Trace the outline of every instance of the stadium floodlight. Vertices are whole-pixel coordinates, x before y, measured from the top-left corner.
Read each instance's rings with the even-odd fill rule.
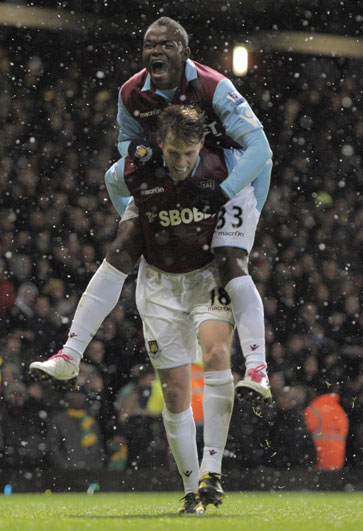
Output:
[[[248,50],[245,46],[241,45],[236,45],[233,49],[233,74],[237,76],[243,76],[247,73],[248,69]]]
[[[298,53],[336,57],[347,57],[363,59],[363,42],[361,38],[331,34],[311,32],[289,31],[263,31],[249,35],[249,50],[269,51],[274,50],[291,53]]]

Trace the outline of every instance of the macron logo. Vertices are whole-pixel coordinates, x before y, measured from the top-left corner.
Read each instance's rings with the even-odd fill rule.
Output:
[[[162,193],[166,190],[162,187],[156,187],[152,189],[142,190],[141,189],[140,195],[150,195],[155,194]]]
[[[139,116],[141,118],[145,118],[153,116],[159,114],[161,111],[161,109],[156,109],[154,110],[145,112],[141,112],[137,113],[137,110],[134,114],[135,116]]]

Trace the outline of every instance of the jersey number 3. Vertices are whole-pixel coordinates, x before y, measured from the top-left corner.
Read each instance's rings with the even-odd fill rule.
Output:
[[[232,206],[233,212],[233,218],[234,222],[230,222],[233,228],[237,228],[241,227],[243,223],[243,219],[242,216],[243,212],[241,208],[237,206]],[[219,212],[219,217],[216,228],[219,230],[223,228],[225,228],[224,227],[226,223],[226,210],[223,206]]]

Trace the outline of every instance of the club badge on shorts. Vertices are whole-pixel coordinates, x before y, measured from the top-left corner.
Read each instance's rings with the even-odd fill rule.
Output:
[[[156,340],[150,340],[152,341],[148,341],[148,353],[150,357],[154,359],[158,358],[161,354],[158,344]]]

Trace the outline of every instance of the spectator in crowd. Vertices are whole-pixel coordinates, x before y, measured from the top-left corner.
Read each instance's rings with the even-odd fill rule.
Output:
[[[54,351],[55,345],[59,339],[62,328],[57,327],[51,320],[51,303],[49,297],[41,294],[36,299],[34,303],[34,312],[28,324],[29,328],[35,335],[32,345],[35,351],[43,352],[45,348],[49,348]]]
[[[248,469],[257,467],[265,464],[266,441],[268,437],[270,426],[271,413],[272,411],[270,407],[263,406],[258,408],[248,403],[240,403],[236,402],[234,406],[226,448],[227,451],[224,460],[226,464],[226,469],[236,469],[236,467],[243,469]],[[237,376],[240,377],[240,372]]]
[[[6,276],[6,264],[4,259],[0,258],[0,316],[7,311],[8,308],[12,307],[16,299],[16,293],[14,285]]]
[[[285,386],[277,396],[276,405],[273,413],[270,417],[270,428],[264,445],[265,455],[265,463],[269,466],[290,469],[297,467],[302,467],[310,471],[316,462],[316,452],[313,439],[304,421],[304,408],[308,399],[305,387],[300,385]]]
[[[148,364],[133,366],[130,373],[131,381],[120,389],[115,401],[114,406],[117,412],[119,422],[122,424],[126,423],[132,416],[148,415],[147,406],[150,397],[152,388],[152,384],[155,378],[154,368]]]
[[[131,373],[131,379],[129,383],[122,387],[117,395],[114,405],[117,414],[118,422],[128,443],[128,451],[129,461],[142,468],[148,461],[159,465],[165,460],[165,450],[164,433],[161,420],[161,415],[163,407],[161,388],[156,379],[153,367],[149,364],[139,365],[132,366]]]
[[[336,393],[327,393],[314,398],[308,405],[304,412],[305,419],[307,426],[313,437],[317,453],[317,459],[316,468],[323,470],[338,470],[344,467],[346,455],[346,443],[349,427],[349,421],[346,413],[339,403],[341,397]]]
[[[80,470],[99,469],[103,467],[104,458],[102,437],[97,420],[89,414],[86,409],[86,397],[83,393],[76,391],[67,393],[65,399],[66,405],[66,409],[58,413],[50,419],[48,427],[47,436],[48,456],[52,465],[58,468],[68,470]]]
[[[357,467],[363,469],[363,454],[362,450],[363,446],[363,392],[362,383],[363,377],[361,372],[360,378],[360,384],[357,388],[358,393],[353,398],[349,408],[348,419],[349,417],[349,427],[350,427],[347,439],[347,461],[353,470]]]
[[[39,294],[39,291],[36,285],[32,282],[26,281],[20,285],[18,289],[16,298],[15,303],[10,313],[14,322],[12,322],[12,326],[16,328],[28,329],[30,328],[28,322],[34,315],[34,306],[36,299]]]
[[[21,338],[21,333],[13,331],[6,336],[1,340],[1,358],[3,362],[6,361],[12,362],[15,366],[20,367],[22,363],[23,350],[23,346]]]
[[[126,470],[128,461],[128,449],[127,440],[124,434],[122,429],[118,429],[113,435],[106,443],[106,456],[107,458],[106,469],[110,471],[124,472]]]
[[[116,425],[116,421],[112,404],[112,400],[116,391],[112,386],[116,384],[119,387],[119,381],[114,376],[112,363],[106,366],[105,359],[106,349],[109,348],[108,342],[95,338],[88,347],[85,353],[85,360],[82,364],[82,378],[78,380],[78,383],[86,394],[89,412],[98,419],[102,430],[106,438],[108,438]]]
[[[110,415],[107,414],[109,410],[107,401],[105,399],[105,384],[102,375],[97,367],[89,363],[82,362],[80,369],[80,373],[78,381],[78,387],[86,397],[87,411],[100,422],[102,429],[106,430],[106,428],[111,429],[115,425],[114,418]],[[110,423],[112,427],[108,427]]]
[[[43,290],[43,294],[49,297],[51,310],[50,313],[50,319],[52,323],[56,325],[58,329],[68,322],[74,309],[74,297],[65,298],[65,286],[63,280],[56,278],[50,278],[45,284]]]
[[[7,387],[14,383],[18,383],[21,382],[22,376],[22,371],[20,365],[17,364],[11,361],[5,361],[1,366],[1,379],[2,389],[5,391]]]
[[[20,382],[14,382],[5,387],[4,400],[5,398],[3,417],[4,435],[4,440],[3,461],[4,465],[12,468],[31,467],[44,465],[46,453],[45,436],[45,418],[39,415],[40,411],[37,407],[37,404],[32,404],[29,400],[29,394],[25,385]]]

